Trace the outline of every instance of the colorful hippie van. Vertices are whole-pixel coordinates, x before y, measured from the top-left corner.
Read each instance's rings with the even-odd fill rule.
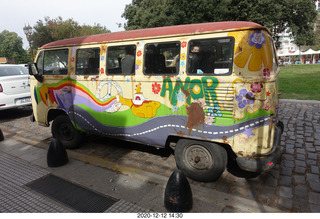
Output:
[[[69,149],[79,147],[83,133],[91,133],[140,143],[160,148],[169,146],[173,147],[177,165],[188,177],[200,181],[213,181],[219,178],[229,163],[233,162],[240,170],[255,173],[270,169],[274,165],[274,161],[280,154],[279,143],[282,131],[277,115],[279,92],[277,79],[279,71],[276,54],[272,38],[268,29],[258,24],[250,22],[219,22],[154,28],[103,34],[63,40],[49,43],[41,47],[37,54],[35,63],[30,65],[31,79],[32,103],[36,122],[43,126],[51,126],[53,136]]]

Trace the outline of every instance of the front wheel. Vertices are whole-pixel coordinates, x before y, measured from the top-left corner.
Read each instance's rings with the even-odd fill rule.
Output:
[[[227,163],[227,153],[225,149],[218,145],[210,142],[199,141],[193,140],[184,139],[180,139],[177,143],[175,151],[175,158],[177,166],[185,175],[194,180],[204,182],[216,181],[220,177],[224,171],[226,167]]]
[[[53,121],[51,129],[53,137],[57,139],[65,148],[70,149],[74,149],[79,147],[82,139],[82,137],[81,133],[77,130],[75,128],[71,122],[68,116],[64,115],[59,115]]]

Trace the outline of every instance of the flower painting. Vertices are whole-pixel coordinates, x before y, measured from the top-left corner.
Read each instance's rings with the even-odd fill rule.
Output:
[[[253,31],[247,31],[231,32],[227,35],[235,37],[235,43],[234,56],[235,54],[234,62],[238,67],[243,68],[247,66],[249,71],[260,71],[266,68],[272,71],[273,61],[273,57],[271,48],[271,43],[268,37],[260,30]]]
[[[155,82],[156,83],[152,84],[152,92],[155,94],[159,94],[159,93],[161,90],[161,85],[159,83]]]

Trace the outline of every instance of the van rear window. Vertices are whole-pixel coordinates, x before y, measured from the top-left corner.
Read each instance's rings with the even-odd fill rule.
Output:
[[[232,73],[233,54],[234,48],[234,38],[230,37],[224,38],[207,39],[195,40],[191,40],[189,43],[188,55],[187,66],[187,73],[191,75],[213,74],[216,75],[228,75]]]

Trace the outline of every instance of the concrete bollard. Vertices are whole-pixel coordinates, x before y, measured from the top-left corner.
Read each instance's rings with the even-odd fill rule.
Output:
[[[166,186],[165,193],[164,201],[165,207],[169,212],[187,212],[191,210],[193,205],[193,200],[191,188],[189,183],[187,179],[183,173],[179,170],[175,170],[170,177]]]
[[[4,140],[4,136],[1,129],[0,130],[0,141],[3,141]]]
[[[63,146],[60,142],[55,139],[53,139],[50,144],[47,154],[47,165],[50,167],[58,167],[63,165],[67,163],[68,161],[68,157],[66,149]]]

